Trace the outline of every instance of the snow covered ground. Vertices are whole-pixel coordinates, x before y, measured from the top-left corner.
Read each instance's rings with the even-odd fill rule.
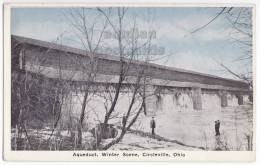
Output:
[[[198,150],[191,147],[188,147],[184,146],[174,143],[169,142],[161,141],[147,137],[141,137],[141,136],[130,133],[127,133],[121,142],[111,147],[109,150],[150,150],[190,150],[188,151]]]

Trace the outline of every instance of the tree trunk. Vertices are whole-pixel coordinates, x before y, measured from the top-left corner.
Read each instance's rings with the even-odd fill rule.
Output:
[[[78,144],[81,145],[82,143],[82,133],[83,123],[85,116],[85,110],[87,102],[88,95],[88,91],[85,91],[84,97],[82,105],[82,108],[79,121],[77,128],[78,134]]]

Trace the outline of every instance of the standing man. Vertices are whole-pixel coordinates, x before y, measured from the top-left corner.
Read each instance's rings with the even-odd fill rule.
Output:
[[[152,119],[150,122],[150,126],[152,130],[152,135],[155,135],[155,131],[154,131],[156,126],[155,121],[153,116]]]
[[[216,121],[215,122],[215,130],[216,136],[219,136],[220,134],[220,130],[219,132],[220,126],[220,121],[218,120]]]

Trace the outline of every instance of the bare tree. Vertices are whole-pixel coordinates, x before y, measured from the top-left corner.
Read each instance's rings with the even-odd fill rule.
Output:
[[[80,61],[78,62],[83,68],[84,73],[87,77],[84,83],[84,89],[79,92],[83,92],[83,99],[81,107],[81,111],[78,124],[78,143],[81,144],[82,140],[82,130],[83,122],[86,116],[86,110],[88,106],[88,101],[91,101],[90,95],[95,95],[95,88],[93,84],[97,84],[96,80],[98,71],[98,66],[99,52],[101,48],[106,48],[106,44],[104,41],[104,33],[110,30],[110,32],[114,38],[116,48],[112,53],[118,57],[119,63],[119,68],[115,76],[119,78],[114,84],[113,92],[110,93],[109,98],[105,99],[111,103],[105,105],[105,114],[102,124],[104,127],[100,132],[105,132],[110,119],[118,115],[115,107],[118,102],[120,95],[124,87],[130,84],[132,93],[130,106],[126,108],[126,119],[128,122],[124,124],[120,137],[104,147],[105,150],[121,140],[126,132],[135,122],[142,110],[145,104],[145,87],[149,79],[146,72],[149,60],[151,62],[151,42],[154,34],[148,33],[147,38],[141,42],[141,37],[136,32],[138,27],[136,17],[132,19],[133,23],[129,26],[129,21],[127,22],[126,13],[127,15],[128,8],[120,7],[118,8],[91,8],[71,9],[66,17],[68,18],[74,30],[75,34],[80,41],[86,53],[86,55],[89,59],[89,63],[85,64]],[[142,100],[138,109],[133,110],[134,104],[141,100]],[[126,31],[129,31],[132,30],[132,32],[126,36]],[[110,84],[109,80],[103,80],[107,83]],[[127,82],[130,78],[132,82]],[[128,22],[128,27],[125,26]],[[137,60],[143,60],[138,62]]]
[[[86,8],[82,8],[78,9],[71,9],[67,12],[70,13],[66,15],[74,31],[74,33],[80,41],[80,42],[84,49],[86,57],[89,59],[89,62],[85,63],[80,60],[76,61],[84,72],[86,78],[83,85],[83,90],[80,91],[83,92],[83,98],[81,108],[81,112],[79,117],[77,129],[78,129],[78,144],[81,145],[82,141],[82,129],[86,111],[87,105],[87,100],[89,99],[91,92],[91,85],[94,83],[97,72],[98,51],[99,47],[102,42],[104,32],[107,27],[107,21],[97,21],[100,19],[99,15],[95,10]],[[90,20],[90,16],[94,17]]]
[[[116,109],[115,107],[118,102],[120,92],[122,92],[123,88],[126,84],[130,84],[130,90],[132,94],[130,98],[130,104],[126,108],[121,134],[115,139],[101,148],[105,150],[122,140],[125,134],[131,127],[136,121],[140,114],[145,108],[145,101],[146,95],[145,90],[146,86],[150,80],[149,76],[147,72],[149,66],[148,64],[152,59],[151,51],[152,33],[148,33],[147,38],[142,42],[140,37],[137,33],[138,24],[135,17],[132,19],[134,24],[127,23],[129,29],[133,29],[129,36],[125,36],[125,31],[128,31],[125,27],[126,16],[128,9],[123,7],[119,8],[105,10],[100,8],[96,8],[105,17],[109,24],[115,37],[117,44],[118,50],[117,55],[118,54],[120,63],[119,74],[118,82],[116,84],[114,94],[112,98],[110,96],[111,103],[105,114],[103,125],[107,125],[110,119],[115,117],[111,114],[116,114]],[[133,108],[137,103],[141,103],[140,104],[137,109]],[[111,13],[116,13],[112,16]],[[148,31],[152,29],[147,29]]]
[[[29,149],[33,149],[36,145],[31,144],[28,129],[39,129],[43,128],[48,118],[51,118],[52,126],[52,132],[50,136],[52,136],[60,120],[61,115],[61,111],[66,93],[65,89],[67,89],[66,82],[62,80],[61,71],[61,65],[59,62],[58,76],[57,83],[53,83],[55,82],[47,79],[49,78],[44,79],[48,71],[43,67],[46,61],[46,55],[51,52],[55,49],[51,47],[44,50],[42,49],[39,50],[40,53],[34,56],[30,56],[31,46],[19,42],[14,38],[12,50],[13,57],[12,62],[12,115],[12,126],[16,128],[15,143],[17,149],[21,148],[23,143],[22,134],[25,134],[26,140],[29,146]]]
[[[243,54],[232,61],[238,63],[244,66],[245,69],[240,73],[238,73],[232,70],[231,67],[223,63],[216,60],[219,65],[227,72],[235,77],[248,83],[251,88],[252,86],[252,72],[251,68],[252,62],[252,45],[253,47],[252,40],[253,35],[252,26],[253,28],[252,21],[252,8],[248,7],[224,7],[219,9],[220,11],[212,18],[205,24],[191,32],[193,34],[204,29],[205,28],[209,25],[213,23],[220,17],[224,17],[228,21],[231,26],[233,30],[231,32],[229,36],[232,42],[238,44],[241,49],[243,52]]]
[[[115,39],[117,43],[118,52],[114,52],[119,56],[120,65],[118,82],[116,84],[115,90],[115,94],[114,96],[110,107],[106,113],[104,120],[104,124],[107,124],[109,119],[111,115],[114,111],[115,110],[115,106],[118,100],[120,91],[124,82],[126,78],[130,72],[129,68],[134,66],[135,60],[140,59],[146,59],[145,63],[152,59],[146,57],[148,56],[150,52],[147,54],[140,55],[140,50],[145,48],[147,52],[147,49],[151,49],[150,45],[151,47],[152,34],[148,34],[147,38],[144,43],[140,43],[140,38],[141,37],[136,34],[137,27],[138,28],[136,20],[136,18],[133,18],[133,25],[131,26],[129,22],[127,22],[128,28],[129,29],[125,28],[126,22],[126,14],[128,10],[128,8],[127,8],[121,7],[123,8],[116,8],[114,9],[110,8],[106,10],[99,8],[96,9],[100,12],[101,12],[108,22],[112,30],[113,36],[115,36]],[[129,37],[125,35],[126,31],[130,29],[132,29],[132,32]],[[110,14],[114,12],[114,15]],[[113,20],[117,20],[115,21],[113,23]],[[114,19],[112,18],[115,17]]]
[[[252,49],[253,45],[252,40],[253,35],[252,28],[252,8],[229,8],[226,13],[226,18],[230,24],[232,26],[233,30],[230,35],[231,39],[237,44],[238,44],[243,52],[243,54],[235,59],[233,61],[241,64],[244,65],[245,70],[241,73],[236,73],[233,71],[227,66],[222,63],[220,65],[228,72],[234,76],[246,82],[252,87],[252,72],[251,68],[252,62]]]

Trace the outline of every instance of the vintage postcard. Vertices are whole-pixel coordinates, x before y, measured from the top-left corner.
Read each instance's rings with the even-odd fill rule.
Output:
[[[172,161],[255,161],[255,156],[254,60],[255,32],[255,5],[223,4],[25,4],[9,4],[4,5],[4,103],[4,159],[14,161]]]

